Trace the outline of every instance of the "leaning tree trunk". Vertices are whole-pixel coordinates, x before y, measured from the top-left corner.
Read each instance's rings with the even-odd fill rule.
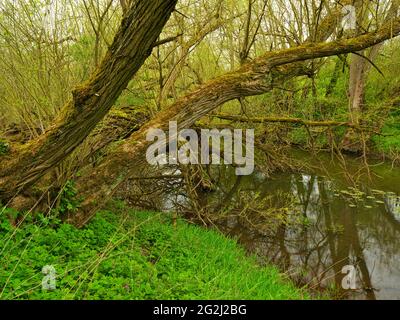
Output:
[[[78,225],[85,224],[125,180],[134,174],[140,165],[145,163],[145,152],[149,144],[146,140],[146,134],[150,128],[161,128],[167,131],[168,122],[173,120],[178,122],[178,129],[186,128],[224,103],[228,101],[242,97],[258,95],[269,91],[287,80],[296,76],[307,74],[307,65],[301,62],[308,60],[359,51],[375,45],[400,34],[400,19],[397,19],[381,28],[379,31],[350,39],[327,43],[307,44],[297,47],[268,53],[245,65],[235,72],[229,73],[208,82],[195,91],[180,99],[170,107],[161,112],[158,116],[143,126],[113,152],[96,168],[88,175],[78,181],[78,188],[85,199],[79,213],[71,217],[71,221]]]
[[[8,159],[2,158],[0,165],[0,200],[7,201],[20,191],[31,185],[57,164],[68,156],[90,133],[108,112],[122,92],[150,54],[155,43],[176,5],[177,0],[136,0],[123,3],[131,3],[124,14],[122,22],[113,42],[103,60],[101,64],[87,81],[72,91],[72,99],[63,109],[61,115],[47,133],[35,140],[12,152]]]

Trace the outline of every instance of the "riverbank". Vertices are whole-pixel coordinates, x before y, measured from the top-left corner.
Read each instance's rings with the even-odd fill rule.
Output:
[[[191,225],[182,220],[175,220],[170,214],[132,211],[121,204],[117,204],[107,211],[100,212],[91,223],[83,229],[77,229],[54,218],[39,217],[17,228],[11,226],[4,211],[0,218],[1,237],[0,242],[0,299],[7,299],[308,299],[307,293],[291,284],[275,267],[267,266],[261,267],[253,256],[248,256],[236,242],[214,231]],[[41,272],[45,265],[54,267],[56,274],[55,290],[46,291],[41,288],[44,276]],[[44,283],[51,284],[51,280]]]

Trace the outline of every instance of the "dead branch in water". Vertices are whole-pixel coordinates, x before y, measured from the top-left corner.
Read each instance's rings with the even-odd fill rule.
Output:
[[[355,129],[355,130],[364,132],[367,131],[372,132],[379,135],[383,135],[380,133],[370,129],[369,127],[360,125],[355,123],[340,121],[329,120],[323,121],[305,120],[300,118],[284,117],[245,117],[236,115],[220,114],[215,114],[210,116],[224,120],[228,120],[238,122],[261,123],[287,123],[298,124],[303,125],[307,127],[347,127]]]

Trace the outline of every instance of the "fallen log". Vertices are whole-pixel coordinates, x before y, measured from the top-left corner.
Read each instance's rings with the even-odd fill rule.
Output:
[[[364,128],[362,126],[349,122],[335,121],[331,120],[325,121],[315,121],[307,120],[299,118],[283,117],[246,117],[234,115],[222,114],[215,114],[210,116],[224,120],[228,120],[238,122],[263,123],[285,123],[300,124],[305,126],[316,127],[341,127],[339,126],[349,127],[361,130]]]

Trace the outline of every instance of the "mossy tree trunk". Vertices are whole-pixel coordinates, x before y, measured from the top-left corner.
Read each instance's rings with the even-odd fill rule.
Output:
[[[47,172],[75,150],[109,111],[122,92],[150,54],[155,43],[175,7],[177,0],[138,0],[125,2],[129,7],[125,8],[125,13],[118,31],[111,46],[99,66],[87,81],[73,90],[71,100],[67,104],[53,126],[44,135],[22,147],[12,150],[10,156],[2,158],[0,164],[0,200],[7,201],[20,191],[33,184]]]

